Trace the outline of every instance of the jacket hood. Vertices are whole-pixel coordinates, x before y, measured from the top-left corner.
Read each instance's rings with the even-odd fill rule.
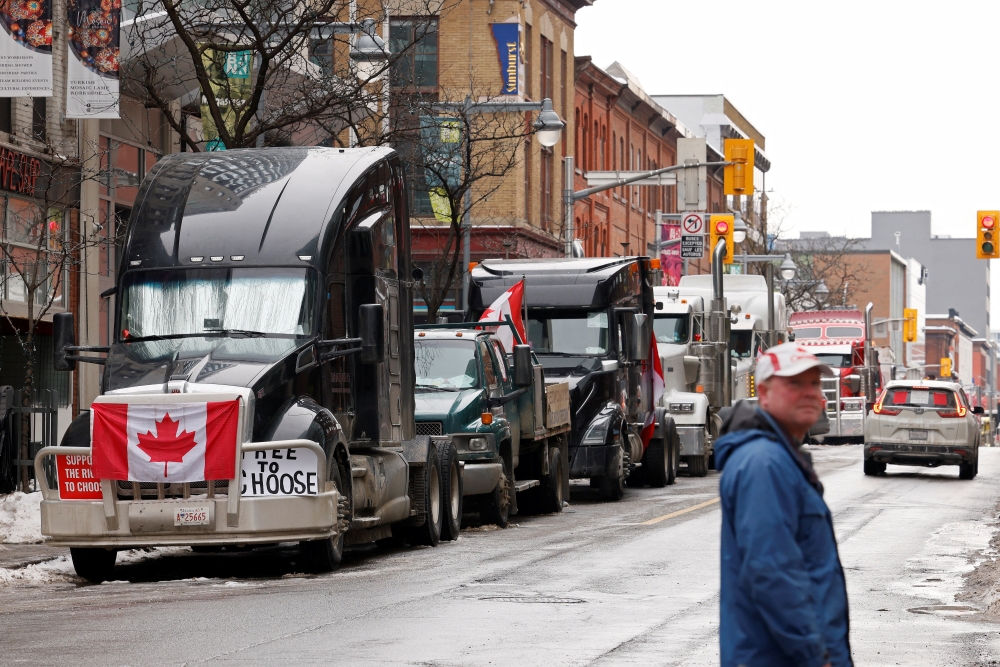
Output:
[[[762,437],[781,443],[781,438],[775,431],[772,423],[765,415],[749,402],[740,399],[733,407],[720,410],[720,415],[723,420],[719,438],[714,445],[716,468],[721,472],[729,456],[739,447],[751,440]]]

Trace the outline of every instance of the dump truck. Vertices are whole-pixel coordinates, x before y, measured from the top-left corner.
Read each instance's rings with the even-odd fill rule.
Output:
[[[115,300],[109,346],[75,346],[71,313],[54,316],[54,367],[65,372],[80,363],[101,364],[101,395],[73,421],[59,446],[41,449],[34,463],[42,487],[41,528],[51,544],[69,547],[76,573],[95,582],[112,576],[117,550],[182,544],[208,550],[299,542],[299,566],[308,571],[330,571],[339,565],[345,545],[385,540],[434,545],[457,534],[458,519],[447,512],[460,490],[453,482],[461,467],[452,445],[414,434],[412,286],[420,272],[411,270],[407,187],[400,158],[389,148],[346,149],[290,147],[165,156],[144,178],[125,233],[115,287],[103,295]]]
[[[512,513],[561,513],[565,499],[569,497],[569,385],[565,382],[546,383],[544,370],[527,345],[515,344],[509,352],[495,332],[472,328],[467,324],[418,325],[415,339],[416,405],[416,431],[436,439],[442,435],[451,443],[463,466],[462,481],[466,513],[478,512],[482,522],[506,527]]]
[[[650,258],[642,257],[486,260],[472,270],[467,317],[475,322],[489,305],[516,283],[524,279],[527,338],[533,355],[542,365],[547,383],[568,383],[570,400],[569,477],[588,479],[606,500],[617,500],[624,496],[626,480],[661,487],[675,481],[679,443],[675,424],[662,406],[653,405],[650,350],[652,341],[653,293]],[[654,428],[646,445],[639,435],[648,424]]]

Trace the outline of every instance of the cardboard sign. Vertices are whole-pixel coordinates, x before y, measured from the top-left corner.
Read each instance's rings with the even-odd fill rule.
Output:
[[[92,470],[92,460],[90,456],[74,455],[60,455],[55,457],[57,464],[57,475],[59,495],[61,500],[101,500],[102,496],[100,480],[95,477]]]

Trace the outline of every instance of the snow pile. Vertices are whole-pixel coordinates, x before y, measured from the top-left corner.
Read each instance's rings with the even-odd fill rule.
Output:
[[[37,584],[80,581],[68,556],[60,556],[56,558],[40,563],[28,565],[24,567],[11,569],[7,568],[0,568],[0,585],[19,584]]]
[[[26,493],[16,492],[0,497],[0,543],[13,543],[26,544],[43,542],[44,538],[40,531],[40,503],[42,499],[41,492]]]

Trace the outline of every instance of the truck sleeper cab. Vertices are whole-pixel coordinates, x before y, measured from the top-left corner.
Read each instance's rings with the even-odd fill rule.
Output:
[[[412,541],[434,544],[440,539],[447,476],[440,469],[458,470],[457,457],[414,432],[411,269],[406,185],[400,160],[387,148],[337,149],[295,147],[165,156],[143,180],[126,234],[114,294],[114,327],[110,347],[75,347],[71,314],[60,315],[55,324],[55,368],[68,371],[79,362],[103,364],[100,402],[161,406],[225,395],[240,401],[240,427],[236,469],[224,479],[178,483],[125,479],[102,479],[100,498],[84,500],[61,499],[62,489],[46,488],[42,507],[42,529],[52,543],[69,545],[79,574],[97,580],[110,576],[115,549],[162,545],[219,546],[301,541],[302,561],[310,570],[329,570],[338,566],[344,545],[403,535]],[[35,464],[42,473],[45,460],[63,454],[92,455],[89,413],[73,422],[60,446],[44,449]],[[280,483],[304,457],[316,461],[316,488]],[[189,507],[204,509],[204,523],[186,526],[175,513]],[[260,477],[265,468],[278,482]]]

